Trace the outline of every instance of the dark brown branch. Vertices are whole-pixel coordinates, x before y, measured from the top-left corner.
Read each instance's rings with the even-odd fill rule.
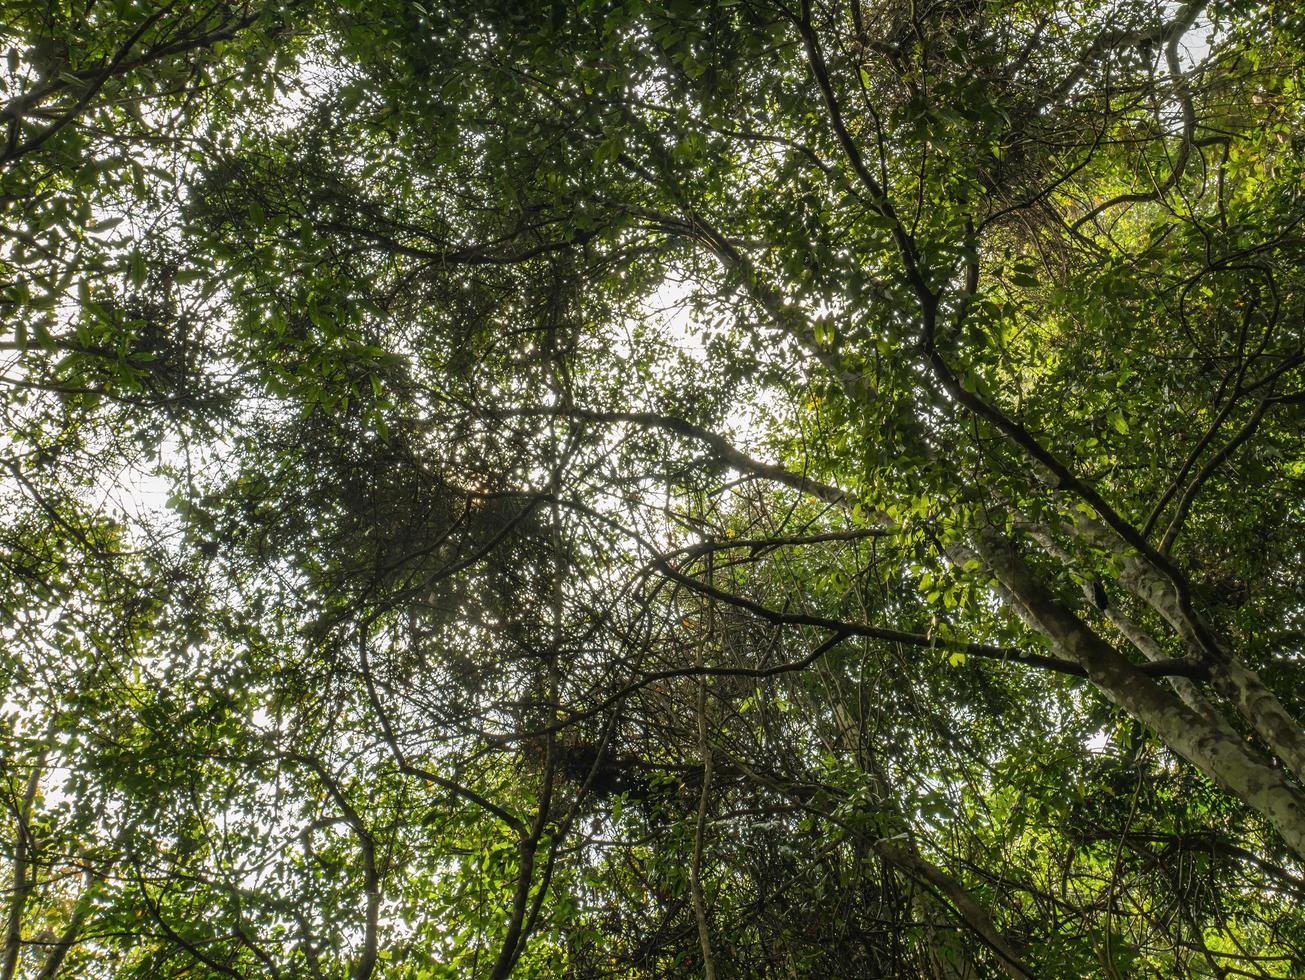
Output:
[[[382,734],[401,772],[434,784],[465,800],[482,808],[519,834],[525,835],[526,827],[518,817],[476,792],[454,781],[409,762],[398,741],[388,716],[381,703],[372,674],[368,652],[365,631],[360,628],[359,641],[361,670],[370,703],[382,728]]]
[[[928,635],[845,621],[809,614],[781,612],[700,581],[675,568],[662,556],[653,562],[665,576],[699,593],[745,610],[775,626],[804,626],[817,628],[848,636],[859,636],[921,648],[961,653],[978,658],[1027,665],[1077,677],[1088,677],[1087,671],[1076,662],[1029,652],[1018,648],[1000,647],[965,641],[945,640]],[[1186,660],[1130,666],[1141,673],[1154,677],[1167,676],[1208,677],[1208,668]],[[701,673],[711,673],[709,668],[701,668]]]
[[[760,461],[736,448],[721,435],[676,416],[647,412],[614,412],[591,410],[570,406],[555,406],[495,410],[491,414],[498,418],[519,417],[563,417],[601,423],[625,423],[657,428],[698,441],[712,450],[721,461],[741,472],[779,483],[829,503],[841,505],[848,501],[847,494],[838,488],[777,465]]]
[[[1169,553],[1186,520],[1187,515],[1202,487],[1226,460],[1256,432],[1268,408],[1267,400],[1261,400],[1252,415],[1225,445],[1207,461],[1188,486],[1179,501],[1172,519],[1165,532],[1159,545],[1159,551]]]
[[[856,176],[870,193],[873,205],[880,215],[891,223],[891,233],[904,262],[904,270],[912,287],[918,295],[934,298],[925,277],[914,241],[898,216],[885,188],[870,170],[846,125],[811,18],[811,0],[802,0],[801,17],[796,23],[805,46],[810,66],[821,92],[832,128]]]

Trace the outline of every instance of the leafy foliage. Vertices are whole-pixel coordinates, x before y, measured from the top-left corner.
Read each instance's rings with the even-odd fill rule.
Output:
[[[713,2],[630,0],[150,4],[116,0],[64,7],[0,0],[0,418],[0,582],[5,894],[0,978],[594,976],[1297,976],[1305,971],[1305,732],[1302,728],[1305,341],[1302,337],[1305,17],[1277,3]]]

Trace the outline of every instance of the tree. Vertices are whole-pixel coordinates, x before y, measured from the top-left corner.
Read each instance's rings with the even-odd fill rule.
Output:
[[[945,976],[1293,976],[1305,969],[1305,739],[1299,647],[1302,594],[1301,78],[1305,17],[1271,4],[734,2],[347,3],[88,8],[79,14],[6,3],[8,149],[1,158],[6,388],[6,790],[11,831],[4,976]],[[170,485],[168,506],[133,514],[104,502],[128,465]]]

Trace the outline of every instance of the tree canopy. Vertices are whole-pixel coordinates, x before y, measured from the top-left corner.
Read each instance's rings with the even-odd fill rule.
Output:
[[[1289,2],[1101,0],[209,0],[0,0],[0,757],[0,978],[387,977],[1294,977],[1305,973],[1305,17]]]

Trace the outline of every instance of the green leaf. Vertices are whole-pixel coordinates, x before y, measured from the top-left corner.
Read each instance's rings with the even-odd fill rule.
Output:
[[[146,261],[142,253],[137,249],[133,249],[130,254],[129,267],[129,277],[132,284],[138,288],[144,284],[147,276],[147,268]]]

